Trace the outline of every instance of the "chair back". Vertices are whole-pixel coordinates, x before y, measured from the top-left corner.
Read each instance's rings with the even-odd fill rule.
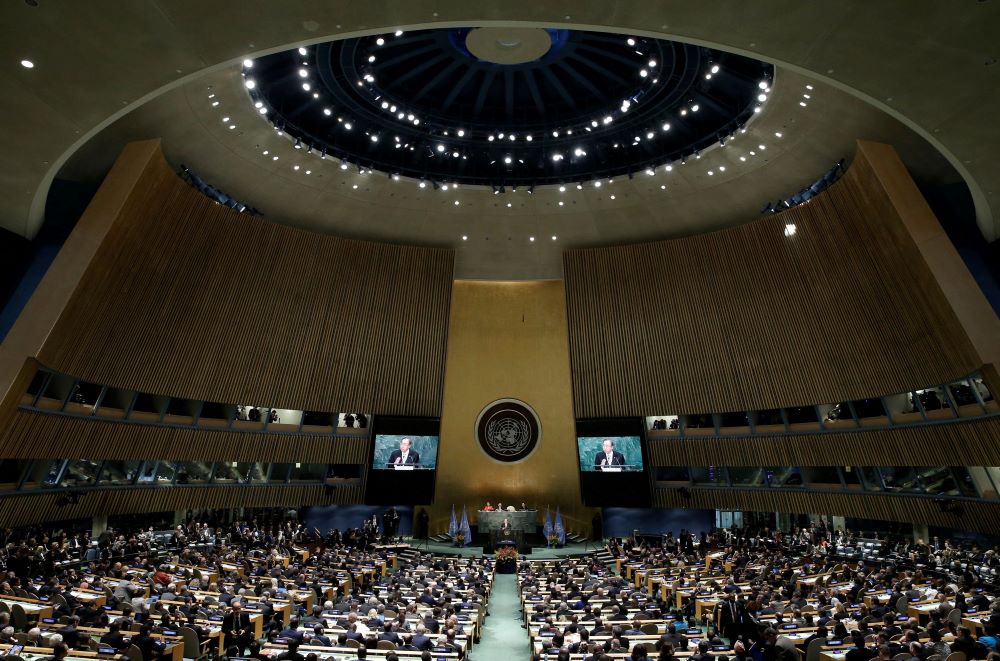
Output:
[[[55,605],[68,606],[67,602],[65,598],[62,594],[58,593],[54,593],[50,595],[50,602]]]
[[[962,652],[952,652],[947,656],[945,661],[967,661],[966,653]]]
[[[351,638],[346,640],[346,645],[347,647],[356,648],[360,648],[361,646],[360,642],[355,639]]]
[[[23,607],[19,604],[13,604],[11,607],[11,620],[14,626],[15,630],[25,631],[28,627],[28,623],[26,613]]]
[[[197,659],[202,656],[200,642],[197,633],[189,627],[178,627],[178,634],[182,637],[184,644],[183,657],[186,659]]]
[[[386,640],[378,640],[376,644],[376,649],[385,650],[396,650],[396,645],[392,641]]]
[[[805,661],[819,661],[822,647],[826,644],[826,640],[822,638],[816,638],[809,642],[806,650]]]
[[[949,611],[947,618],[948,620],[956,625],[961,625],[962,615],[961,610],[954,608]]]
[[[143,661],[143,656],[141,650],[135,645],[130,645],[125,651],[125,655],[128,657],[129,661]]]
[[[900,614],[906,614],[908,611],[909,600],[905,595],[898,598],[895,606],[895,610]]]

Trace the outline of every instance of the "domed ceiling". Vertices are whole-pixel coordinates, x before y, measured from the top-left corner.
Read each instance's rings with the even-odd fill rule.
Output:
[[[531,187],[535,185],[587,181],[650,169],[693,155],[737,132],[767,102],[774,67],[756,60],[695,45],[643,37],[564,29],[486,27],[406,31],[321,43],[243,62],[245,84],[259,112],[277,129],[296,139],[296,146],[360,167],[440,183]]]

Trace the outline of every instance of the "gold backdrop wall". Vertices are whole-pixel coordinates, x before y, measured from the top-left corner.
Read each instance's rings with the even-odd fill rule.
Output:
[[[446,365],[439,459],[435,503],[430,509],[432,533],[446,529],[453,503],[459,517],[463,503],[474,521],[475,513],[486,501],[537,506],[544,517],[544,507],[561,505],[567,530],[588,531],[593,510],[582,507],[577,466],[565,295],[561,281],[521,282],[456,281],[453,287]],[[475,425],[478,413],[490,403],[503,398],[516,398],[528,404],[536,413],[541,423],[541,438],[534,452],[521,462],[505,464],[488,457],[475,439]]]

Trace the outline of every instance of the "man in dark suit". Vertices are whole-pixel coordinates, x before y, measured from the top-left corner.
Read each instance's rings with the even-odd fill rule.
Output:
[[[135,645],[141,653],[144,661],[151,661],[161,653],[165,647],[163,643],[154,638],[150,635],[152,629],[149,624],[143,624],[138,635],[132,636],[131,641],[131,645]]]
[[[399,449],[393,450],[388,459],[388,464],[393,465],[420,465],[420,460],[419,453],[411,448],[411,439],[405,436],[400,442]]]
[[[249,613],[243,612],[240,602],[233,602],[229,613],[223,617],[222,632],[225,634],[227,642],[232,641],[240,650],[241,654],[253,639],[253,632],[251,627]]]
[[[625,463],[624,455],[620,452],[614,450],[614,441],[609,438],[604,438],[602,446],[602,451],[597,453],[594,460],[594,469],[599,470],[606,466],[623,466]]]
[[[117,650],[124,650],[130,645],[125,642],[124,637],[120,632],[120,625],[115,622],[109,624],[109,631],[100,637],[100,643],[105,646],[112,647]]]

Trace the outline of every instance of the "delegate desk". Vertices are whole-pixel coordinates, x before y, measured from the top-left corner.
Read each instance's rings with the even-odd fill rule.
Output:
[[[509,520],[512,530],[527,534],[532,534],[536,531],[538,514],[537,510],[527,510],[523,511],[478,511],[477,516],[478,529],[480,533],[499,531],[505,518]]]

